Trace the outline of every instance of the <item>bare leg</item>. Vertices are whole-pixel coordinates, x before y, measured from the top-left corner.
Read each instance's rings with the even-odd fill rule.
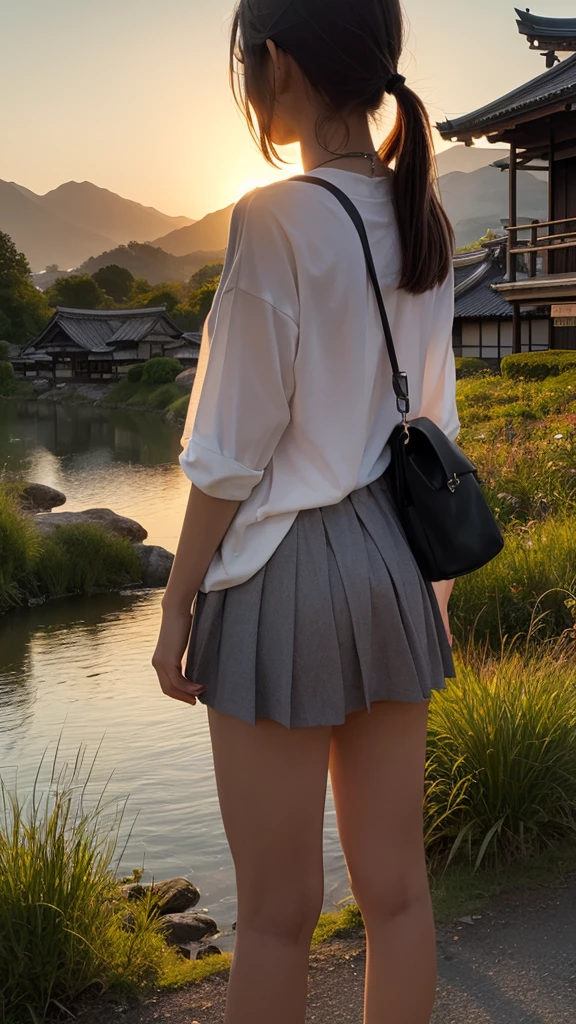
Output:
[[[237,936],[229,987],[225,1024],[305,1024],[310,940],[323,904],[322,837],[331,731],[330,727],[290,730],[270,721],[260,721],[254,726],[211,710],[209,716],[219,798],[225,828],[235,865],[238,896]]]
[[[348,866],[352,889],[366,922],[368,952],[365,1009],[365,1024],[429,1024],[436,990],[436,960],[435,935],[423,843],[422,805],[428,704],[377,702],[370,713],[363,711],[348,717],[345,724],[334,729],[330,766],[340,834]]]

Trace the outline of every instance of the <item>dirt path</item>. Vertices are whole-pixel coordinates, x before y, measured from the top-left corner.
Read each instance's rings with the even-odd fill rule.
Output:
[[[576,1024],[576,875],[561,885],[513,893],[495,900],[478,920],[465,919],[439,930],[439,984],[437,1004],[432,1024]],[[311,956],[308,1024],[361,1024],[365,951],[359,940],[336,942],[315,951]],[[178,1024],[223,1024],[226,976],[219,976],[188,990],[152,999],[141,1008],[109,1003],[98,1011],[81,1017],[82,1024],[110,1024],[115,1018],[129,1024],[151,1024],[162,1021]]]

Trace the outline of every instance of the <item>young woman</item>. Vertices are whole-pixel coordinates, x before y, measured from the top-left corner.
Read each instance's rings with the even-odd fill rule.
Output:
[[[309,943],[323,902],[322,835],[327,776],[329,770],[351,887],[365,920],[368,946],[365,1024],[428,1024],[435,995],[435,939],[422,837],[422,806],[428,700],[454,671],[447,634],[449,585],[433,587],[422,579],[402,532],[386,485],[387,439],[399,419],[382,327],[356,230],[337,200],[320,186],[286,180],[246,195],[235,208],[223,277],[207,324],[191,412],[193,429],[181,462],[193,485],[174,568],[163,602],[163,623],[154,662],[164,693],[181,701],[207,703],[220,804],[236,870],[238,897],[237,935],[225,1024],[305,1024]],[[266,159],[274,161],[278,146],[299,142],[305,171],[335,184],[353,200],[366,225],[402,368],[410,377],[413,415],[430,416],[453,439],[458,433],[451,335],[453,309],[452,234],[438,198],[429,122],[423,104],[398,73],[404,34],[399,0],[240,0],[233,23],[231,61],[237,96]],[[388,92],[397,101],[396,125],[378,153],[369,126]]]

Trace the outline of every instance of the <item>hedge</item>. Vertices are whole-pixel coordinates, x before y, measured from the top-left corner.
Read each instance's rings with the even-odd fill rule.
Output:
[[[557,376],[569,370],[576,369],[576,351],[560,350],[516,354],[504,357],[501,364],[501,371],[503,376],[513,379],[542,380],[550,376]]]
[[[488,373],[490,369],[488,363],[482,359],[474,357],[458,357],[455,359],[456,369],[456,375],[457,379],[463,379],[481,373]]]
[[[183,370],[182,364],[176,359],[158,357],[149,360],[143,365],[142,382],[145,384],[155,386],[173,383],[175,379]]]
[[[15,386],[15,378],[13,366],[9,361],[0,361],[0,395],[10,395],[13,393]]]

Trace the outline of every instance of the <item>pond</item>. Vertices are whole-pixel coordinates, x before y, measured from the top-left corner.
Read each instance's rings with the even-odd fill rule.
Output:
[[[11,789],[17,784],[21,794],[30,793],[41,757],[47,753],[43,777],[48,777],[51,758],[60,742],[59,761],[73,761],[80,746],[86,747],[88,761],[98,752],[92,780],[96,791],[108,782],[108,796],[128,799],[127,822],[134,823],[121,869],[126,873],[143,865],[147,878],[190,877],[202,892],[201,908],[209,912],[222,928],[229,929],[236,913],[234,875],[218,808],[205,708],[190,708],[167,699],[160,692],[150,662],[159,623],[161,592],[146,591],[58,601],[12,613],[0,619],[0,775]],[[21,473],[29,480],[57,487],[67,495],[66,511],[102,506],[137,520],[149,531],[148,541],[175,550],[189,486],[178,464],[180,430],[152,415],[38,401],[18,402],[0,401],[0,472]],[[337,834],[332,798],[329,791],[325,827],[326,908],[348,893],[346,872]]]

